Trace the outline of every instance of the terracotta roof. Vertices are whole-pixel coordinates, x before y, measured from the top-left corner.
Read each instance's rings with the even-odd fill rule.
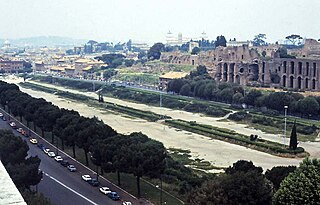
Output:
[[[92,66],[88,66],[82,69],[83,71],[87,71],[92,69]]]
[[[93,61],[89,59],[88,59],[79,59],[74,62],[76,63],[89,63]]]
[[[54,66],[50,68],[50,70],[55,71],[63,71],[66,69],[64,67]]]

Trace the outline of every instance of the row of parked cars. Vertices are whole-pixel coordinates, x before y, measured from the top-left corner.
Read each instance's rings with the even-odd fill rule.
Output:
[[[120,200],[120,196],[115,191],[111,191],[109,187],[104,186],[100,186],[99,191],[113,200]],[[89,175],[86,174],[81,176],[82,180],[86,181],[88,183],[93,186],[97,186],[96,187],[100,185],[100,183],[97,179],[93,178]],[[121,204],[126,205],[132,205],[132,203],[127,201],[125,201]]]
[[[38,142],[36,138],[31,137],[29,133],[25,130],[22,128],[18,128],[15,122],[14,121],[10,121],[8,122],[10,126],[10,127],[14,129],[18,132],[23,136],[27,137],[32,144],[37,144],[38,148],[42,150],[45,154],[51,158],[54,158],[55,161],[59,163],[63,166],[68,168],[67,169],[71,172],[73,172],[77,171],[76,167],[68,162],[67,160],[62,158],[60,155],[56,155],[56,153],[48,148],[47,148],[42,144],[38,144]],[[110,190],[110,188],[105,186],[101,186],[99,189],[99,191],[107,196],[113,200],[120,200],[120,196],[115,192]],[[93,178],[92,179],[90,175],[82,175],[82,179],[87,182],[91,185],[96,187],[100,186],[100,183],[97,179]],[[123,201],[122,205],[132,205],[132,203],[127,201]],[[6,121],[6,120],[5,116],[1,113],[0,114],[0,118]]]
[[[51,158],[54,158],[54,160],[62,165],[62,166],[67,167],[67,168],[70,172],[74,172],[77,171],[76,167],[68,162],[68,160],[63,159],[60,155],[56,155],[56,153],[48,148],[47,148],[42,144],[38,144],[37,146],[46,154]]]

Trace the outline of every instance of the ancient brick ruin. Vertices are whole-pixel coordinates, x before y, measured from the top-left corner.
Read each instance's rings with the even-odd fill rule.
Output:
[[[161,56],[161,61],[169,63],[192,65],[205,65],[207,68],[211,76],[216,80],[222,82],[232,82],[243,85],[257,85],[302,90],[320,91],[319,79],[320,73],[320,43],[312,39],[306,39],[303,48],[288,50],[288,54],[294,54],[297,59],[287,58],[280,58],[279,53],[276,52],[280,46],[278,45],[274,45],[255,47],[251,47],[245,44],[240,46],[224,47],[219,47],[214,50],[205,52],[201,52],[197,55],[193,55],[186,53],[177,52],[163,53]],[[265,55],[262,56],[263,50]]]

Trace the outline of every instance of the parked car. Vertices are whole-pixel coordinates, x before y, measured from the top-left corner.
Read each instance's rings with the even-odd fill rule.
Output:
[[[2,119],[4,121],[6,121],[7,120],[5,116],[3,116]]]
[[[22,130],[21,133],[22,135],[27,137],[28,135],[26,131],[24,130]]]
[[[50,150],[49,148],[44,148],[43,150],[45,154],[49,154],[47,153],[51,151]]]
[[[0,113],[0,117],[3,117],[4,116],[3,113]]]
[[[37,144],[38,143],[37,140],[38,139],[32,138],[31,137],[30,142],[33,144]]]
[[[77,170],[75,166],[73,165],[68,165],[67,167],[70,172],[75,172]]]
[[[108,197],[112,199],[113,200],[120,200],[120,196],[115,192],[110,192],[109,194],[108,192]]]
[[[59,163],[63,166],[66,167],[70,165],[68,161],[67,160],[63,160]]]
[[[18,127],[17,132],[22,133],[23,129],[24,128],[19,128]]]
[[[106,195],[109,193],[111,193],[111,190],[107,187],[101,187],[99,188],[100,192],[101,192]]]
[[[16,129],[16,125],[15,122],[11,122],[13,121],[9,122],[9,125],[14,129]]]
[[[63,158],[62,157],[58,155],[59,156],[54,157],[55,161],[59,162],[63,161]]]
[[[42,144],[38,144],[37,147],[42,150],[44,149],[44,145]]]
[[[49,157],[53,158],[57,155],[52,151],[49,151],[48,154]]]
[[[91,179],[87,181],[90,185],[95,186],[99,186],[100,184],[98,180],[96,179]]]
[[[88,181],[92,179],[90,175],[82,175],[82,179],[87,182]]]
[[[124,205],[132,205],[132,203],[127,201],[125,201],[121,204]]]

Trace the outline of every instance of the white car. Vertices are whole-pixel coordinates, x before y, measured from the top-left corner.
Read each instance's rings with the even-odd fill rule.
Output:
[[[58,155],[57,157],[56,155],[55,159],[54,157],[55,161],[59,162],[63,161],[63,158],[62,157]]]
[[[48,154],[48,156],[52,158],[56,156],[56,155],[53,151],[49,151]]]
[[[88,181],[92,179],[90,175],[82,175],[82,179],[85,181]]]
[[[16,126],[15,122],[10,122],[9,125],[13,128],[17,127]]]
[[[0,117],[3,117],[3,113],[0,113]]]
[[[77,170],[75,166],[73,165],[68,165],[67,167],[70,172],[75,172]]]
[[[111,190],[107,187],[100,187],[99,191],[100,189],[100,193],[101,192],[106,195],[109,193],[111,193]]]
[[[50,149],[48,148],[43,149],[44,153],[47,154],[48,154],[49,151],[50,153]]]
[[[130,202],[125,201],[121,204],[124,205],[132,205],[132,203]]]

